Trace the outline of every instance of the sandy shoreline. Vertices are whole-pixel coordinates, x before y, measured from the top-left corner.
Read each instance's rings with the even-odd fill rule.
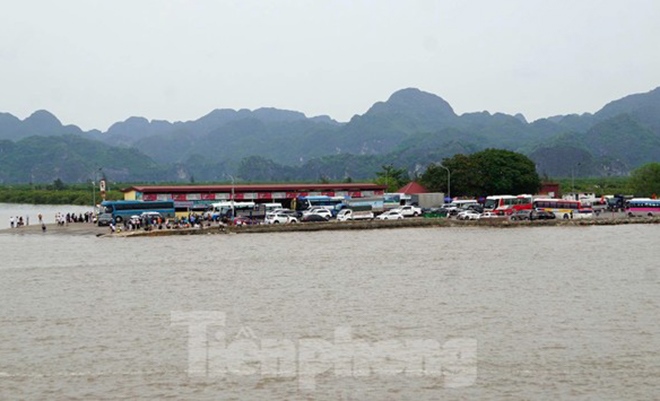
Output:
[[[304,223],[284,225],[264,225],[229,227],[223,227],[213,223],[210,227],[182,229],[166,229],[147,231],[143,230],[127,231],[112,234],[109,227],[99,227],[90,223],[73,223],[63,226],[55,224],[47,224],[45,233],[39,225],[33,225],[0,230],[0,234],[31,235],[66,235],[108,237],[163,236],[180,235],[247,233],[297,232],[349,230],[391,229],[398,228],[460,227],[481,227],[504,228],[550,226],[584,226],[634,224],[660,224],[660,218],[604,218],[577,220],[562,220],[513,222],[505,219],[494,219],[470,221],[460,221],[455,219],[415,218],[395,221],[382,221],[378,220],[368,221],[342,222],[333,221],[326,223]]]
[[[62,226],[55,224],[46,224],[46,231],[44,232],[40,224],[33,224],[16,228],[8,228],[0,230],[0,234],[14,234],[19,235],[24,234],[37,235],[81,235],[85,236],[89,235],[94,236],[111,233],[109,227],[99,227],[91,223],[70,223],[70,224]]]

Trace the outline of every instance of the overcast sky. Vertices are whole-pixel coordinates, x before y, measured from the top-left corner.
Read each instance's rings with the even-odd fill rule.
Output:
[[[0,18],[0,110],[24,119],[37,110],[46,108],[66,124],[74,124],[86,129],[106,130],[112,123],[135,116],[172,121],[194,120],[217,108],[246,108],[273,107],[300,111],[309,116],[326,114],[342,122],[367,111],[374,102],[386,100],[395,90],[413,86],[446,99],[458,114],[478,111],[522,113],[530,120],[560,114],[594,112],[609,102],[632,93],[643,93],[660,86],[660,0],[485,0],[349,1],[149,0],[2,0]]]

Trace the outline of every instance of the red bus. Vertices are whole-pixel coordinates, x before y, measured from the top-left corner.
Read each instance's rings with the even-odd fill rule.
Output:
[[[515,196],[509,195],[496,195],[487,197],[484,206],[484,210],[492,211],[498,215],[510,215],[520,210],[532,210],[532,195],[523,194]]]

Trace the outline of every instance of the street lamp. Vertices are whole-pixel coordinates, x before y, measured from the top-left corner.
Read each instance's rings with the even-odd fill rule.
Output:
[[[92,185],[93,201],[93,212],[95,216],[96,214],[96,204],[95,187],[97,180],[98,176],[98,172],[99,172],[103,169],[101,168],[97,168],[99,169],[93,171]]]
[[[97,213],[98,215],[96,208],[96,182],[98,177],[98,173],[102,170],[103,170],[103,167],[99,167],[98,170],[94,170],[92,174],[92,212],[96,218]]]
[[[450,181],[451,174],[449,169],[440,163],[437,163],[437,165],[446,170],[448,174],[448,180],[447,178],[448,186],[447,193],[447,197],[451,199],[451,192],[450,187],[451,179]]]

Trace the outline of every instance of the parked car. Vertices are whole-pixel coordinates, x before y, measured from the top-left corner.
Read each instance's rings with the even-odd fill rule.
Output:
[[[372,220],[374,217],[374,215],[370,207],[364,210],[360,210],[356,208],[355,210],[350,208],[342,209],[337,215],[337,221],[360,220]]]
[[[264,222],[267,224],[283,224],[298,223],[298,219],[283,213],[271,213],[266,216]]]
[[[162,216],[159,212],[143,212],[139,217],[141,221],[145,224],[151,224],[156,223],[160,220],[160,221],[164,221],[163,217]]]
[[[593,209],[589,208],[582,208],[584,209],[579,209],[575,211],[572,215],[573,219],[589,219],[594,217],[594,213]]]
[[[314,214],[316,214],[324,217],[329,220],[329,219],[333,217],[332,212],[329,210],[325,208],[319,207],[314,207],[303,212],[303,217],[307,215]]]
[[[535,210],[531,212],[530,220],[547,220],[554,219],[556,218],[555,214],[549,211],[539,210]]]
[[[440,208],[429,208],[423,209],[423,215],[424,217],[433,218],[446,217],[449,215],[449,211],[442,207],[438,207]]]
[[[530,218],[531,210],[519,210],[513,213],[512,213],[509,219],[513,221],[517,221],[530,220]]]
[[[306,214],[308,215],[304,215],[301,219],[301,222],[328,222],[328,218],[325,217],[318,214]]]
[[[457,214],[456,218],[459,220],[476,220],[480,219],[481,215],[477,212],[473,210],[466,210]]]
[[[483,212],[485,213],[481,213],[481,219],[498,218],[502,218],[502,216],[497,214],[494,212]]]
[[[302,217],[302,213],[300,212],[285,208],[280,208],[268,212],[265,214],[279,213],[288,215],[292,217],[298,218],[298,219]]]
[[[483,213],[484,209],[482,205],[478,204],[476,205],[472,204],[472,205],[467,206],[467,210],[471,210],[476,212],[479,213]]]
[[[421,215],[422,213],[422,209],[418,207],[411,205],[403,205],[405,206],[400,206],[392,210],[395,210],[405,217],[416,217]]]
[[[399,212],[395,209],[394,209],[387,211],[377,216],[376,215],[376,219],[383,220],[400,220],[404,218],[404,216]]]

